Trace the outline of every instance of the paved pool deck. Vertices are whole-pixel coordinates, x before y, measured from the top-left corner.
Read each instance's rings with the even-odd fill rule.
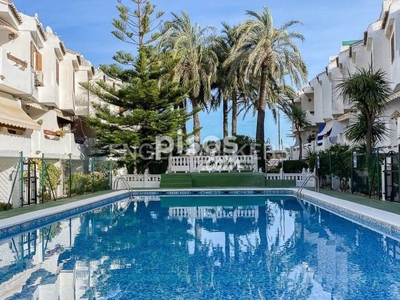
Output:
[[[328,190],[321,190],[318,193],[312,190],[304,189],[301,194],[307,196],[317,199],[321,203],[325,203],[329,206],[333,206],[351,211],[355,213],[364,215],[368,218],[393,226],[400,232],[400,203],[378,200],[351,194]],[[20,224],[41,217],[73,209],[89,203],[94,203],[103,199],[129,193],[124,189],[123,191],[107,191],[83,195],[77,197],[67,198],[40,204],[22,207],[0,212],[0,228],[6,228],[11,225]],[[240,191],[271,190],[283,190],[274,188],[214,188],[210,189],[194,188],[188,189],[140,189],[135,191],[163,192],[168,191],[202,191],[217,190],[232,191],[236,190]],[[290,190],[295,196],[298,188],[287,188],[284,190]]]

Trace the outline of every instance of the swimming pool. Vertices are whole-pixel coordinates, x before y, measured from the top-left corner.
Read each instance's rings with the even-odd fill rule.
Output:
[[[125,199],[52,224],[48,226],[25,232],[21,235],[10,236],[0,241],[0,299],[285,299],[400,299],[400,245],[397,239],[388,237],[309,204],[305,213],[295,198],[285,195],[165,196],[149,195],[140,197],[133,201]]]

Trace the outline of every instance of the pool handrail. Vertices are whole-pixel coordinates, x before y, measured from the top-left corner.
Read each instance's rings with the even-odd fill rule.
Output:
[[[119,188],[118,187],[119,181],[122,181],[127,189],[128,189],[129,193],[129,198],[132,199],[134,198],[133,193],[133,191],[129,185],[129,184],[125,177],[119,176],[121,177],[117,177],[114,182],[114,188],[115,190]]]
[[[305,180],[304,180],[299,188],[296,193],[296,198],[302,207],[304,211],[305,210],[307,209],[305,207],[301,200],[301,193],[302,191],[305,187],[310,179],[314,177],[315,181],[316,179],[315,186],[315,191],[319,192],[319,185],[318,178],[313,171]]]

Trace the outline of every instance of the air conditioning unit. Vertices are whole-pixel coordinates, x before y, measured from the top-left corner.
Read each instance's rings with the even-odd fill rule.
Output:
[[[35,86],[41,86],[45,85],[43,83],[43,72],[41,71],[36,71],[35,74]]]

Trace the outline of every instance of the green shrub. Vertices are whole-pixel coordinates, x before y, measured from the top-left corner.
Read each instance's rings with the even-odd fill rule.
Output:
[[[93,179],[94,177],[93,187],[94,191],[106,190],[109,189],[109,179],[108,174],[98,172],[94,172],[94,176],[90,177]],[[92,184],[92,179],[91,182]]]
[[[307,162],[300,160],[286,160],[282,162],[280,162],[279,167],[281,168],[283,164],[283,172],[286,173],[301,173],[303,169],[307,169],[309,167],[307,163]]]
[[[11,203],[0,203],[0,211],[3,211],[8,210],[13,208]]]
[[[62,172],[60,168],[55,166],[52,162],[45,162],[46,169],[46,173],[44,175],[42,171],[43,168],[41,159],[34,159],[31,161],[37,165],[37,170],[40,177],[38,181],[44,183],[44,202],[48,201],[53,200],[53,191],[56,197],[57,197],[56,193],[58,184],[60,184],[60,179]],[[42,194],[41,196],[42,190],[40,184],[38,187],[38,195],[39,199],[42,199]],[[24,172],[25,184],[26,184],[28,173],[27,171]],[[33,169],[33,164],[31,164],[31,172]]]
[[[105,190],[109,188],[109,180],[108,176],[100,172],[96,172],[88,174],[76,173],[72,174],[71,195],[79,195],[90,192],[95,191]],[[67,189],[67,193],[69,194],[70,183],[69,178],[65,182]]]
[[[280,173],[280,168],[272,168],[268,170],[267,173]]]

